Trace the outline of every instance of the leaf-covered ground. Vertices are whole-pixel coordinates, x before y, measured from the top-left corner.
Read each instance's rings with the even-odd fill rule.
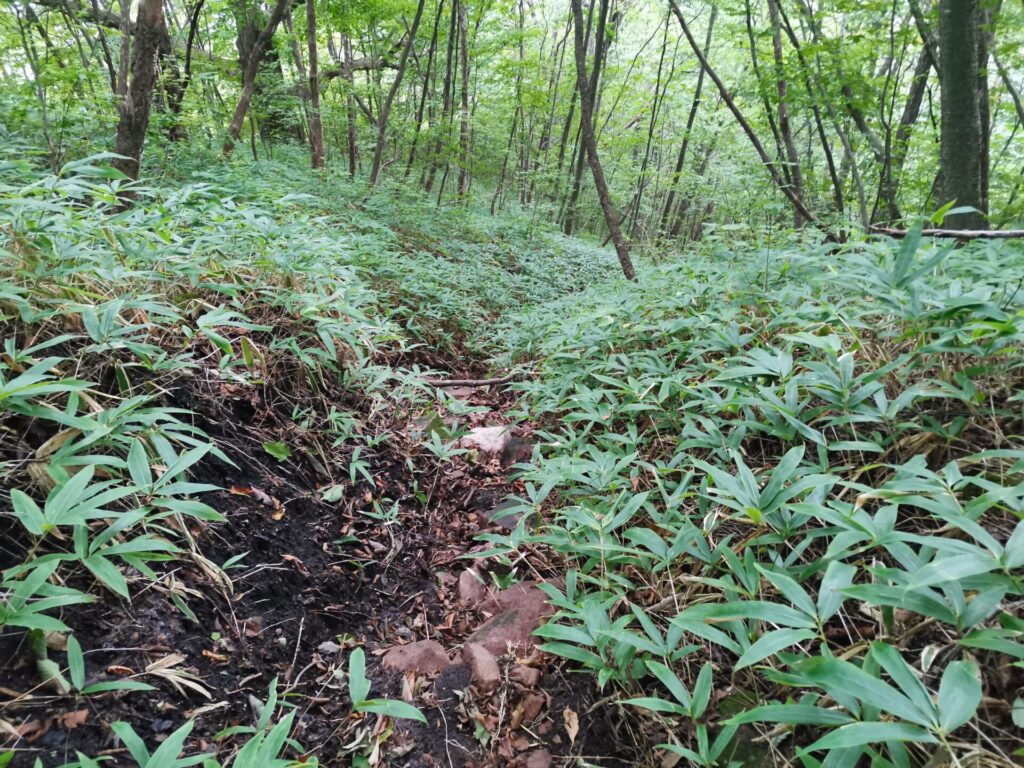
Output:
[[[91,765],[91,758],[151,765],[454,765],[641,764],[853,765],[1012,765],[1021,738],[1024,538],[1023,251],[1010,242],[953,248],[912,238],[820,247],[811,240],[770,247],[710,238],[698,253],[649,256],[636,286],[616,279],[613,253],[537,229],[532,222],[440,209],[386,190],[368,199],[338,176],[318,179],[279,163],[238,165],[229,178],[209,173],[202,157],[177,157],[175,176],[143,183],[133,205],[122,211],[101,157],[48,176],[8,147],[0,191],[4,354],[0,366],[0,549],[5,563],[0,610],[0,727],[13,765]],[[506,633],[547,620],[536,636],[504,655]],[[440,387],[437,379],[506,377],[512,382]],[[485,433],[505,441],[494,453],[478,441]]]

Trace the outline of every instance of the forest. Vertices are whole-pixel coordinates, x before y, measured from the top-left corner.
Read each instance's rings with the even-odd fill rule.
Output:
[[[1024,765],[1024,9],[1021,0],[2,0],[0,21],[0,768],[336,768],[1011,768]]]

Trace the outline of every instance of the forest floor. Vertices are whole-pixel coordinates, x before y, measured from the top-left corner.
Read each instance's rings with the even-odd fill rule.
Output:
[[[18,702],[5,710],[20,719],[27,748],[12,765],[29,765],[37,756],[48,766],[66,762],[76,751],[129,764],[125,748],[110,748],[107,724],[120,719],[158,741],[187,718],[196,718],[198,745],[209,747],[220,730],[247,722],[274,679],[282,700],[294,700],[301,713],[293,737],[326,765],[340,764],[359,754],[393,766],[547,766],[558,756],[572,755],[600,765],[627,765],[630,754],[617,733],[622,724],[599,704],[592,677],[566,673],[562,664],[536,650],[530,634],[551,611],[529,578],[512,587],[508,568],[465,559],[486,549],[475,537],[508,530],[515,522],[500,515],[501,500],[521,490],[510,478],[510,451],[459,456],[435,474],[426,505],[403,503],[386,515],[374,515],[374,499],[411,499],[409,462],[430,423],[413,419],[401,431],[406,443],[393,441],[367,458],[374,484],[361,477],[337,501],[322,500],[323,478],[314,463],[298,455],[276,462],[261,447],[271,438],[302,442],[288,411],[272,389],[246,389],[197,377],[184,391],[171,393],[166,404],[190,409],[200,416],[198,423],[235,462],[235,467],[209,457],[194,478],[224,488],[204,498],[228,519],[223,525],[194,530],[204,558],[217,564],[244,553],[244,559],[231,574],[231,587],[198,563],[180,565],[173,577],[189,595],[195,621],[183,616],[164,591],[141,589],[130,603],[112,601],[80,606],[68,613],[91,668],[124,677],[163,667],[173,673],[164,679],[195,703],[187,709],[158,690],[147,696],[89,698],[84,709],[62,709],[50,696],[22,694],[37,688],[37,671],[9,640],[1,650],[4,693]],[[405,700],[420,707],[428,722],[350,717],[351,703],[337,667],[340,654],[356,645],[366,648],[374,697]],[[513,398],[496,386],[457,387],[453,394],[476,408],[473,425],[503,425]],[[537,581],[559,578],[559,564],[534,560],[518,565]],[[501,660],[492,672],[460,651],[472,641],[483,646],[484,665]],[[528,447],[529,424],[518,423],[511,447]],[[473,377],[470,371],[452,371],[451,378]],[[448,417],[440,403],[436,418]],[[184,679],[172,674],[187,667]]]
[[[222,730],[249,724],[271,691],[298,713],[291,736],[324,765],[461,766],[525,766],[541,768],[568,754],[604,765],[625,765],[629,757],[618,719],[600,705],[592,676],[566,673],[564,661],[538,652],[532,632],[554,611],[535,584],[561,576],[561,564],[535,552],[510,564],[501,558],[474,557],[489,548],[477,536],[507,533],[515,521],[500,514],[503,499],[522,490],[511,466],[531,456],[530,420],[507,414],[519,398],[504,385],[430,389],[418,402],[368,397],[316,363],[319,384],[311,385],[297,360],[268,351],[296,326],[298,311],[260,301],[245,306],[270,332],[232,331],[267,354],[259,381],[224,373],[216,346],[201,340],[193,347],[200,364],[182,375],[148,380],[157,409],[188,409],[189,419],[232,463],[208,455],[193,469],[191,480],[220,488],[201,497],[227,520],[221,524],[189,523],[191,555],[172,562],[157,583],[133,567],[126,570],[131,600],[108,599],[70,607],[61,615],[84,650],[88,683],[125,679],[156,685],[155,690],[68,698],[42,686],[28,634],[0,634],[0,721],[15,735],[12,766],[61,766],[79,753],[131,766],[129,752],[111,736],[110,723],[125,720],[150,744],[159,744],[187,719],[196,720],[188,743],[197,751],[232,749]],[[493,362],[467,338],[488,339],[487,318],[497,318],[528,296],[552,296],[584,285],[609,257],[583,246],[565,264],[576,273],[550,287],[524,273],[524,259],[548,260],[549,249],[504,233],[481,232],[446,213],[433,226],[421,221],[392,228],[373,211],[344,226],[346,241],[324,236],[288,211],[266,236],[281,251],[330,251],[362,243],[381,258],[368,266],[388,307],[417,345],[373,353],[376,370],[429,369],[432,376],[460,379],[483,376]],[[420,708],[428,722],[353,714],[344,662],[354,647],[364,648],[374,698],[404,700]],[[423,447],[450,442],[449,428],[493,427],[514,422],[496,450],[457,450],[441,459]],[[52,437],[39,423],[9,415],[4,434],[23,436],[0,447],[14,461],[23,461]],[[91,359],[76,340],[54,348],[80,360],[78,372],[118,395],[109,351]],[[7,515],[0,517],[0,535],[12,564],[33,551],[33,540]],[[358,438],[333,445],[319,430],[338,409],[357,425]],[[296,278],[285,270],[283,295],[300,295],[302,279],[320,280],[326,267],[318,263]],[[107,223],[67,208],[80,243]],[[217,236],[240,254],[239,274],[251,271],[240,228]],[[192,345],[174,326],[160,327],[159,345],[174,351]],[[459,250],[478,264],[477,247],[491,250],[480,273],[449,263]],[[230,209],[228,224],[266,235]],[[281,170],[244,178],[246,192]],[[64,636],[50,634],[49,653],[62,656]],[[80,330],[77,309],[64,312],[61,324]],[[133,301],[132,288],[122,287],[108,295],[114,301]],[[267,444],[291,446],[286,457],[269,455]],[[186,222],[186,248],[202,239]],[[9,324],[11,338],[40,338]],[[353,216],[342,202],[329,215]],[[134,318],[159,318],[149,305]],[[184,277],[176,289],[192,302]],[[251,248],[266,253],[266,239]]]
[[[713,232],[683,257],[645,253],[638,283],[621,280],[612,250],[543,230],[530,218],[437,207],[399,189],[367,193],[343,175],[312,176],[297,162],[242,163],[219,175],[201,154],[163,163],[178,174],[139,188],[137,205],[122,211],[105,170],[83,161],[56,176],[17,158],[0,167],[3,260],[0,283],[0,560],[0,766],[282,768],[289,766],[545,768],[549,766],[812,765],[828,749],[823,765],[935,766],[940,739],[969,765],[1016,766],[1024,717],[1024,411],[1024,297],[1019,243],[974,243],[958,249],[917,237],[853,241],[839,251],[803,231],[770,248]],[[160,761],[134,758],[163,744]],[[452,382],[510,377],[503,385]]]

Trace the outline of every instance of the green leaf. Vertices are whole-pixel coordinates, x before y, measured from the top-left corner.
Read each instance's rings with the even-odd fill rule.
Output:
[[[132,443],[127,459],[127,466],[133,483],[140,488],[146,488],[152,484],[153,477],[146,450],[142,441],[136,438]]]
[[[622,701],[622,703],[643,708],[652,711],[656,712],[680,715],[684,715],[688,713],[687,708],[683,707],[678,704],[655,697],[637,697],[628,699]]]
[[[795,724],[818,725],[841,725],[853,722],[853,718],[845,712],[810,705],[796,704],[768,704],[748,710],[730,718],[726,722],[730,724],[743,724],[755,722],[773,722]]]
[[[262,446],[265,452],[279,461],[287,460],[291,455],[291,450],[289,446],[283,442],[277,441],[272,442],[264,442]]]
[[[824,623],[834,616],[842,605],[846,597],[840,590],[850,586],[857,571],[855,566],[834,559],[829,564],[823,576],[817,599],[817,610],[819,620]]]
[[[937,739],[925,729],[915,726],[901,723],[879,722],[858,722],[839,727],[806,748],[806,751],[855,747],[870,744],[878,744],[888,741],[907,741],[925,743],[936,743]]]
[[[800,642],[810,640],[816,637],[816,633],[810,630],[780,629],[766,634],[753,643],[742,655],[736,664],[735,669],[739,670],[761,661],[783,649]]]
[[[80,691],[84,687],[85,673],[84,656],[80,644],[74,635],[69,635],[66,641],[67,645],[66,649],[69,668],[69,674],[74,688]]]
[[[804,679],[829,691],[854,696],[858,699],[880,708],[889,713],[926,727],[931,724],[930,713],[920,711],[907,697],[885,682],[869,674],[852,663],[832,657],[815,657],[801,662],[796,665],[798,672]]]
[[[938,703],[939,713],[939,723],[944,733],[949,734],[968,721],[974,714],[982,698],[982,685],[977,667],[973,664],[965,661],[954,661],[947,666],[940,682]]]
[[[161,743],[144,768],[176,768],[179,764],[177,759],[181,753],[186,739],[195,725],[195,721],[190,719],[169,735],[165,741]]]
[[[362,701],[354,707],[358,711],[379,714],[394,718],[411,719],[426,723],[426,719],[420,710],[412,705],[399,700],[375,699]]]
[[[365,655],[362,648],[356,648],[351,653],[349,659],[349,691],[351,700],[356,704],[365,700],[370,690],[370,684],[366,677],[365,670]]]
[[[140,681],[130,680],[114,680],[98,682],[85,687],[80,691],[85,695],[89,695],[115,691],[145,691],[158,690],[154,686]]]

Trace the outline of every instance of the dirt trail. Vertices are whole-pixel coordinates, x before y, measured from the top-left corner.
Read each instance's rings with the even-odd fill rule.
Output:
[[[502,532],[511,521],[493,510],[516,489],[507,466],[529,455],[528,424],[495,452],[479,446],[441,465],[420,447],[430,420],[412,419],[394,439],[362,454],[372,483],[360,473],[324,501],[324,479],[314,451],[298,452],[278,463],[261,449],[267,435],[288,433],[291,443],[302,443],[285,403],[265,401],[266,393],[221,387],[219,393],[195,390],[182,403],[200,415],[200,424],[236,462],[236,468],[209,459],[195,478],[222,487],[205,500],[227,516],[227,524],[192,530],[203,556],[218,564],[245,554],[229,571],[232,587],[218,582],[200,560],[176,564],[158,586],[138,577],[130,604],[110,600],[77,608],[67,617],[84,649],[89,680],[123,677],[166,665],[171,673],[142,675],[158,691],[107,695],[77,701],[40,692],[31,656],[18,647],[0,647],[5,718],[31,724],[13,765],[55,766],[74,758],[74,751],[115,757],[114,765],[130,765],[126,751],[113,741],[109,723],[125,719],[152,745],[192,716],[197,720],[189,745],[210,750],[223,727],[252,724],[255,710],[276,678],[280,698],[298,709],[294,738],[325,765],[546,767],[581,756],[597,766],[627,764],[614,712],[592,706],[597,697],[591,677],[565,674],[559,663],[535,649],[528,635],[551,611],[534,582],[558,578],[557,566],[519,561],[513,568],[463,556],[485,550],[474,538],[485,531]],[[374,698],[406,699],[422,709],[428,723],[352,714],[344,672],[351,648],[364,647]],[[486,412],[471,415],[471,426],[501,425],[513,398],[498,387],[465,387],[454,394]],[[172,592],[186,604],[190,617],[176,607]]]

